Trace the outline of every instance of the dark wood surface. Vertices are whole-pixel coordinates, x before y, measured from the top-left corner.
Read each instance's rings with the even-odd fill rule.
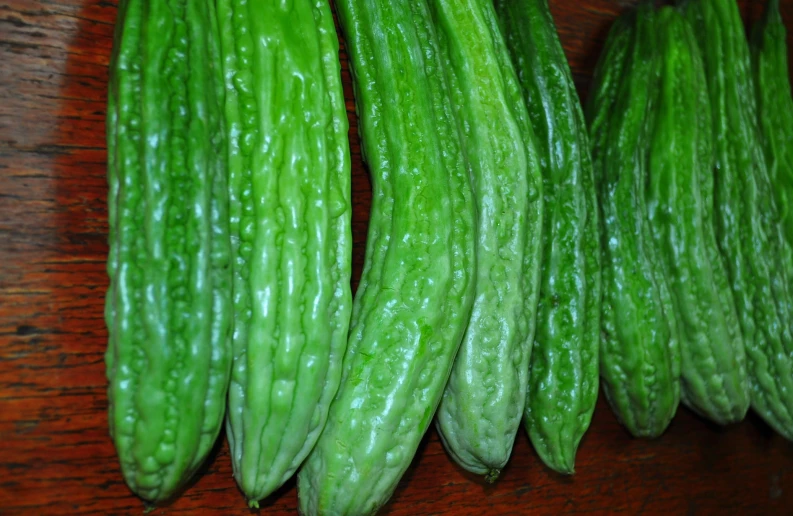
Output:
[[[107,69],[117,2],[105,0],[0,0],[0,514],[140,514],[144,506],[124,486],[107,428],[104,365],[106,334],[102,316],[106,284],[106,196],[104,127]],[[455,514],[559,514],[568,512],[706,514],[793,514],[793,445],[782,440],[753,414],[742,424],[720,430],[681,408],[667,433],[655,441],[634,440],[622,429],[601,397],[591,428],[581,444],[575,477],[568,478],[552,473],[540,463],[521,430],[510,463],[496,485],[489,486],[451,464],[432,429],[384,513],[394,515]],[[606,31],[621,5],[607,0],[552,0],[552,7],[580,92],[584,94]],[[227,446],[223,442],[196,483],[178,501],[156,513],[244,514],[249,512],[232,479]],[[353,145],[354,235],[354,276],[360,275],[369,206],[369,182],[360,158],[346,58],[341,50]],[[293,480],[262,506],[261,514],[295,514],[296,496]],[[742,3],[745,19],[754,19],[761,11],[760,1]],[[783,1],[786,21],[793,27],[793,1]]]

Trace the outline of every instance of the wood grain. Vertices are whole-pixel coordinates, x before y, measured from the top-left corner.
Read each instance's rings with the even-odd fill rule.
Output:
[[[144,506],[124,486],[107,429],[103,354],[107,343],[102,308],[106,286],[106,185],[104,125],[107,71],[117,2],[104,0],[1,0],[0,15],[0,514],[140,514]],[[601,398],[590,430],[580,447],[575,478],[564,478],[543,467],[521,431],[510,463],[494,487],[461,471],[446,458],[434,430],[429,433],[385,513],[392,515],[458,514],[463,515],[591,513],[781,514],[793,510],[793,446],[772,433],[755,415],[728,429],[715,428],[682,409],[663,438],[649,442],[629,438]],[[621,8],[620,3],[606,0],[555,0],[551,4],[580,94],[584,95],[608,26]],[[205,472],[181,498],[156,513],[245,514],[249,512],[232,479],[226,443],[220,444]],[[357,280],[362,265],[370,198],[370,184],[361,160],[346,55],[341,52],[351,129],[354,209],[354,275]],[[262,514],[295,514],[296,496],[293,480],[262,506]],[[745,20],[756,18],[763,7],[757,1],[741,3]],[[793,1],[783,1],[785,19],[793,28]]]

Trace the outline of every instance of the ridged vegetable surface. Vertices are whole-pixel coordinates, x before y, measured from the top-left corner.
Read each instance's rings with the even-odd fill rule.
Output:
[[[351,311],[350,273],[351,239],[350,161],[347,135],[348,125],[341,83],[338,44],[330,8],[326,0],[295,0],[287,4],[269,0],[218,0],[226,91],[225,116],[229,139],[230,214],[234,267],[234,319],[233,358],[227,430],[235,479],[252,506],[283,484],[294,472],[313,447],[325,423],[330,403],[338,388]]]
[[[704,73],[695,40],[688,23],[675,8],[667,6],[658,11],[659,56],[661,60],[660,79],[649,145],[649,160],[647,188],[647,207],[650,224],[658,253],[668,278],[680,331],[682,398],[685,403],[699,413],[721,425],[742,420],[749,406],[748,383],[742,337],[723,263],[719,256],[708,252],[717,245],[711,219],[703,215],[703,197],[700,193],[701,175],[712,174],[713,166],[709,104],[695,93],[705,86]],[[722,296],[728,301],[722,305]]]
[[[108,272],[110,277],[105,316],[110,338],[106,355],[110,428],[126,482],[135,493],[152,503],[167,500],[179,492],[201,465],[214,444],[224,416],[230,364],[231,298],[231,267],[222,107],[223,93],[216,18],[213,2],[127,0],[120,3],[111,65],[107,116],[109,240]]]
[[[374,186],[365,264],[353,308],[352,325],[344,363],[341,385],[331,407],[325,429],[298,475],[298,488],[302,514],[357,515],[373,513],[387,501],[411,461],[439,403],[470,314],[474,294],[475,238],[475,205],[436,36],[426,3],[411,1],[341,0],[336,4],[350,59],[362,144]]]
[[[593,94],[596,104],[590,107],[590,121],[601,120],[600,110],[608,109],[607,100],[614,100],[605,121],[596,126],[592,121],[593,162],[599,168],[595,175],[602,178],[599,195],[602,212],[603,278],[602,331],[600,369],[605,394],[617,416],[634,436],[655,437],[662,433],[675,413],[679,400],[680,354],[677,337],[677,328],[666,280],[657,257],[646,215],[643,186],[646,178],[646,144],[654,107],[655,91],[658,86],[657,25],[652,6],[643,2],[635,16],[635,26],[626,52],[622,50],[623,41],[619,33],[601,56],[602,60],[624,58],[624,63],[598,65],[598,71],[609,79],[596,79],[597,89],[615,88],[613,92],[595,90]],[[620,82],[614,85],[611,67],[622,67]],[[623,22],[618,22],[617,27],[621,32]]]
[[[780,14],[778,0],[769,0],[763,18],[754,26],[750,47],[752,58],[753,77],[757,103],[757,113],[771,189],[775,195],[777,214],[785,241],[782,251],[789,253],[793,240],[793,104],[789,75],[786,30]],[[768,414],[763,416],[778,432],[787,438],[793,440],[793,427],[790,416],[793,412],[791,404],[792,376],[791,356],[792,346],[788,343],[783,354],[788,358],[778,355],[774,369],[781,377],[776,379],[779,389],[789,394],[783,398],[787,409],[777,408],[774,415]],[[790,254],[784,260],[790,264]],[[787,293],[793,294],[793,286]],[[770,384],[767,376],[764,383]],[[793,274],[792,270],[788,268],[788,274]],[[775,374],[770,369],[767,374]],[[788,326],[792,319],[787,318]]]
[[[635,11],[626,11],[613,22],[594,71],[588,97],[585,106],[585,114],[589,135],[596,193],[599,193],[603,182],[603,171],[606,153],[606,143],[609,133],[609,121],[623,75],[634,38],[635,28]],[[599,224],[602,234],[602,217],[599,217]],[[602,214],[600,208],[597,213]]]
[[[787,44],[787,32],[779,10],[779,0],[769,0],[763,17],[753,28],[750,48],[752,57],[753,76],[757,103],[759,127],[762,135],[762,143],[769,175],[785,237],[788,243],[793,243],[793,100],[789,75]]]
[[[538,143],[543,180],[544,212],[543,255],[536,334],[530,362],[528,390],[524,421],[534,448],[546,465],[562,473],[573,474],[577,447],[591,420],[598,394],[598,359],[600,340],[600,243],[597,200],[588,137],[581,107],[569,67],[546,0],[497,0],[496,7],[522,88]]]
[[[746,372],[747,389],[748,387],[748,369],[745,357],[745,346],[738,314],[725,259],[719,247],[715,224],[715,155],[712,128],[712,111],[709,104],[708,87],[701,52],[697,51],[693,54],[695,67],[701,75],[694,82],[694,89],[697,99],[697,107],[700,111],[697,120],[699,137],[697,139],[699,146],[698,154],[701,161],[699,168],[699,188],[701,200],[701,210],[703,221],[703,242],[706,247],[713,274],[712,279],[714,288],[717,290],[720,309],[726,320],[730,334],[735,333],[744,346],[743,361],[743,368]],[[684,390],[681,400],[696,412],[696,408],[687,398]],[[689,35],[693,44],[697,45],[692,27],[689,23]],[[741,356],[741,351],[735,351],[737,357]]]
[[[476,296],[467,329],[439,408],[437,422],[442,441],[452,458],[464,468],[494,481],[509,459],[524,409],[529,361],[534,330],[540,263],[542,220],[542,185],[535,140],[516,76],[490,0],[429,0],[433,19],[439,35],[444,65],[453,92],[457,118],[469,163],[477,209]]]
[[[793,340],[791,336],[791,275],[793,271],[790,248],[783,236],[761,145],[751,71],[749,50],[737,5],[734,0],[695,0],[685,4],[687,17],[691,20],[704,61],[711,108],[715,156],[715,226],[720,249],[725,258],[745,342],[752,406],[774,429],[789,438],[793,438]]]

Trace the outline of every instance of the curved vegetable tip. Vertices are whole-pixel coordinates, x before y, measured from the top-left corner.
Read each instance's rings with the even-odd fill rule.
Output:
[[[492,469],[488,471],[488,472],[485,476],[485,481],[489,484],[493,484],[498,478],[500,474],[501,470],[499,469]]]
[[[250,499],[248,502],[248,507],[251,509],[260,509],[258,501],[254,499]]]
[[[575,447],[565,446],[560,447],[557,453],[550,455],[546,448],[545,453],[538,453],[543,463],[550,469],[557,473],[564,475],[573,475],[575,472],[575,460],[577,449],[577,444]]]
[[[560,463],[549,464],[549,467],[556,472],[563,475],[572,476],[575,472],[574,459],[570,457],[564,457]]]

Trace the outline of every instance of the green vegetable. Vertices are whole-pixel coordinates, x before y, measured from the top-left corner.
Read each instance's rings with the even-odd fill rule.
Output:
[[[538,137],[544,197],[543,265],[536,336],[531,358],[527,399],[524,421],[535,449],[545,464],[562,473],[573,474],[576,450],[590,423],[598,392],[598,351],[600,343],[600,249],[597,202],[588,137],[581,107],[569,67],[546,0],[497,0],[496,7],[524,93],[533,128]]]
[[[590,107],[590,127],[596,176],[602,178],[599,199],[602,211],[603,275],[602,337],[600,370],[605,394],[617,416],[634,436],[655,437],[662,433],[675,413],[679,400],[680,353],[672,305],[662,267],[658,262],[646,214],[643,185],[646,179],[647,145],[658,84],[657,24],[651,4],[643,2],[635,16],[635,25],[627,52],[622,50],[622,27],[625,22],[617,22],[618,33],[607,48],[601,60],[626,59],[622,64],[600,64],[597,71],[606,78],[595,79],[594,105]],[[619,67],[623,70],[618,84],[613,84],[617,74],[610,67]],[[612,103],[609,115],[600,115],[610,99]]]
[[[439,403],[470,314],[474,295],[475,239],[475,206],[436,35],[426,3],[409,1],[340,0],[336,5],[350,58],[364,154],[368,162],[374,189],[364,270],[354,303],[351,329],[340,388],[331,406],[326,427],[298,475],[301,514],[361,515],[373,513],[387,501],[411,461]]]
[[[442,441],[452,458],[466,470],[487,476],[488,481],[494,481],[509,459],[525,403],[528,367],[534,330],[540,265],[542,221],[542,185],[535,140],[518,81],[498,26],[493,4],[488,0],[431,0],[429,4],[439,36],[448,79],[454,94],[454,102],[470,166],[477,209],[476,296],[470,320],[439,409],[437,423]]]
[[[609,134],[609,121],[634,39],[635,27],[635,11],[626,11],[613,22],[594,71],[587,101],[585,105],[585,115],[589,134],[596,193],[600,191],[603,181],[602,172],[605,164],[606,144]],[[602,234],[602,216],[599,225]]]
[[[200,1],[171,4],[141,0],[121,1],[111,62],[107,122],[110,247],[108,270],[110,278],[105,315],[110,339],[106,355],[110,428],[127,485],[148,502],[162,502],[178,493],[204,461],[215,442],[223,420],[230,367],[231,295],[230,249],[222,107],[223,94],[216,19],[213,2]]]
[[[252,507],[290,478],[317,441],[340,380],[350,316],[351,229],[350,170],[348,126],[341,82],[337,39],[330,7],[325,0],[296,0],[288,4],[262,0],[218,0],[226,88],[225,116],[229,140],[230,211],[234,269],[234,320],[233,361],[227,426],[234,476]]]
[[[693,409],[720,425],[741,420],[750,406],[743,342],[722,259],[718,255],[712,219],[703,217],[703,198],[700,192],[700,181],[712,181],[713,161],[709,106],[705,97],[692,93],[706,91],[704,70],[691,29],[678,10],[667,6],[658,11],[659,52],[662,64],[654,120],[649,141],[649,179],[647,183],[647,210],[656,247],[668,279],[679,325],[682,362],[682,400]]]
[[[790,325],[792,315],[790,293],[793,262],[791,250],[783,235],[761,144],[748,47],[737,5],[734,0],[697,0],[686,3],[686,14],[692,23],[704,61],[713,120],[713,132],[716,161],[715,188],[716,232],[720,248],[725,258],[744,338],[749,374],[752,407],[777,431],[789,438],[793,438],[793,341]]]
[[[787,242],[793,244],[793,101],[789,76],[786,29],[779,11],[779,0],[769,0],[763,17],[754,27],[750,46],[752,58],[753,75],[757,104],[759,124],[769,177]]]

